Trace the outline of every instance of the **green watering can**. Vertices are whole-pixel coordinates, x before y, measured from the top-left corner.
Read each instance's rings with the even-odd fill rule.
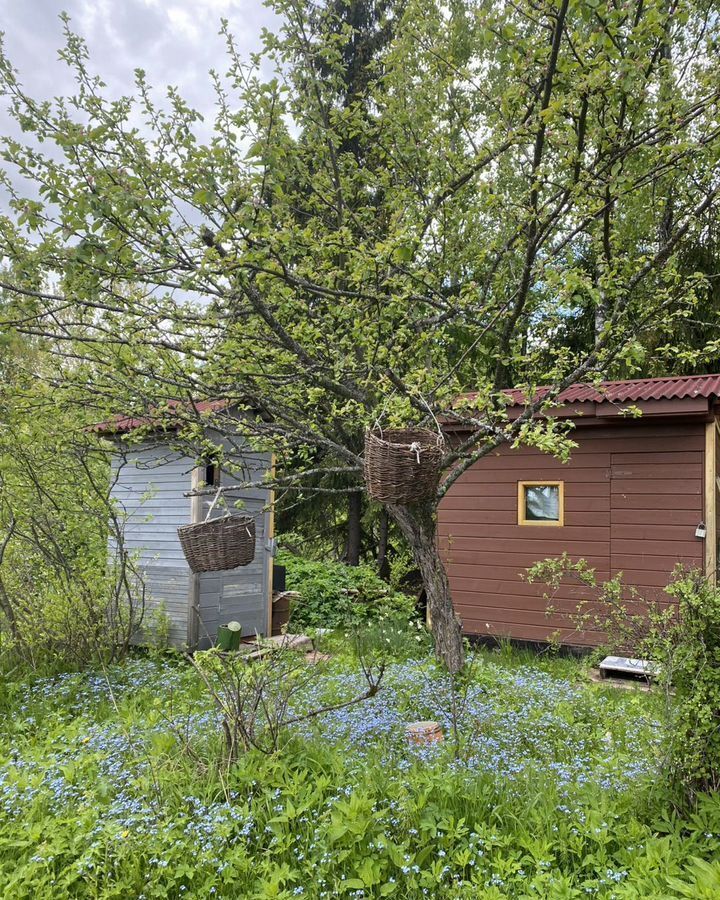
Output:
[[[217,647],[224,651],[235,651],[239,649],[242,631],[242,627],[240,623],[236,621],[232,621],[225,625],[219,626],[217,634]]]

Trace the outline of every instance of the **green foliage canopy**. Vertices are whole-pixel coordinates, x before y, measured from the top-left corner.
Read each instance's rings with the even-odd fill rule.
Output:
[[[444,460],[456,464],[439,489],[441,496],[465,468],[504,441],[532,443],[558,455],[569,450],[564,430],[536,415],[569,382],[637,368],[644,335],[688,316],[696,304],[695,280],[677,262],[684,242],[698,240],[715,214],[719,164],[717,19],[708,0],[633,0],[625,4],[548,0],[507,5],[484,0],[449,5],[420,0],[381,10],[381,16],[400,16],[392,35],[382,41],[358,92],[348,90],[347,47],[356,30],[331,10],[320,17],[296,0],[275,0],[284,25],[280,35],[266,35],[263,52],[249,62],[241,60],[226,24],[227,71],[214,74],[216,117],[207,123],[171,87],[161,101],[138,70],[134,95],[112,99],[91,69],[87,48],[67,23],[62,57],[77,79],[74,95],[41,102],[28,96],[6,55],[0,55],[0,84],[26,140],[3,139],[10,210],[0,221],[0,249],[15,273],[1,284],[19,299],[5,326],[46,338],[60,355],[74,359],[69,374],[98,408],[133,413],[180,399],[224,398],[251,412],[244,425],[254,443],[277,453],[277,482],[289,490],[323,470],[360,482],[362,432],[368,425],[456,419],[470,427],[469,437]],[[424,511],[392,510],[422,569],[432,547],[434,501]],[[438,554],[423,570],[435,631],[456,627]],[[548,383],[552,391],[510,422],[502,392],[513,380],[529,389]],[[593,341],[568,345],[565,323],[588,305],[595,311]],[[456,396],[469,388],[477,392],[471,405],[457,405]]]
[[[28,142],[4,139],[5,162],[29,180],[34,197],[21,195],[9,180],[12,207],[0,230],[0,247],[19,275],[6,286],[26,298],[19,326],[71,342],[92,367],[92,387],[116,406],[191,394],[231,397],[265,411],[273,422],[263,433],[291,450],[324,447],[352,466],[358,464],[352,436],[378,417],[390,422],[446,413],[460,390],[479,387],[481,411],[502,431],[507,426],[492,393],[512,376],[525,383],[549,382],[605,371],[639,339],[640,327],[692,301],[692,284],[678,284],[672,254],[688,233],[701,228],[717,189],[717,62],[706,4],[654,2],[619,6],[569,3],[504,7],[482,2],[446,8],[426,1],[407,5],[394,40],[374,62],[379,74],[361,101],[338,103],[346,94],[342,52],[353,30],[318,28],[294,1],[277,3],[286,25],[281,36],[267,35],[263,56],[250,65],[239,58],[227,28],[228,67],[224,78],[216,74],[217,114],[208,124],[171,89],[161,103],[138,70],[135,97],[108,98],[90,68],[87,49],[66,23],[67,44],[60,55],[76,75],[75,95],[43,103],[28,97],[5,56],[1,81]],[[553,333],[583,298],[603,313],[595,350],[582,356],[553,343]],[[365,154],[341,152],[361,129]],[[276,77],[262,80],[260,62],[275,66]]]

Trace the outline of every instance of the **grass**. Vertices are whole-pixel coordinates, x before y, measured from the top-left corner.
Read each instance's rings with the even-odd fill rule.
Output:
[[[684,821],[671,814],[662,787],[660,731],[655,697],[587,683],[582,661],[501,650],[476,652],[459,721],[459,753],[451,740],[428,747],[410,747],[404,739],[404,723],[420,719],[437,719],[451,737],[450,686],[429,657],[398,658],[389,668],[379,695],[360,705],[325,715],[295,729],[280,755],[246,754],[225,780],[213,764],[219,750],[218,721],[194,672],[179,660],[137,657],[109,671],[5,684],[0,732],[0,897],[15,900],[26,897],[161,898],[191,897],[602,898],[720,898],[720,800],[710,796]],[[298,700],[298,708],[350,696],[363,684],[354,662],[335,639],[336,654]]]

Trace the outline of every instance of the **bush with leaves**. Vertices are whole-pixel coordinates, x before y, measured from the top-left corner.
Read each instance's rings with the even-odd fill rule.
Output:
[[[588,588],[591,598],[581,601],[571,618],[580,632],[589,628],[605,632],[609,649],[649,660],[654,664],[653,678],[665,697],[664,736],[667,756],[665,769],[684,802],[694,803],[701,792],[720,789],[720,592],[700,571],[677,565],[665,593],[676,602],[668,603],[668,596],[659,599],[645,599],[634,587],[624,585],[621,574],[599,586],[593,569],[583,560],[573,561],[565,554],[559,558],[544,560],[528,570],[530,580],[547,582],[555,592],[570,575]]]
[[[48,361],[32,344],[20,341],[0,343],[0,664],[46,671],[82,667],[89,663],[117,659],[128,650],[133,636],[143,621],[144,584],[123,539],[125,518],[111,500],[112,478],[107,446],[103,446],[92,431],[93,409],[80,410],[37,376],[47,373]],[[117,549],[108,561],[109,543]]]
[[[363,689],[351,697],[302,709],[296,703],[322,676],[322,671],[307,661],[290,642],[267,646],[258,638],[254,654],[222,653],[216,648],[188,655],[188,659],[200,678],[220,714],[224,748],[222,762],[227,771],[236,763],[241,753],[253,750],[274,755],[290,741],[290,727],[327,713],[345,709],[375,696],[380,688],[389,655],[385,650],[369,649],[358,643],[356,650],[364,680]]]
[[[320,562],[303,559],[284,552],[280,554],[279,562],[287,567],[286,584],[288,589],[299,593],[300,597],[292,605],[290,619],[290,629],[354,627],[387,617],[408,621],[416,615],[415,600],[393,589],[368,566],[353,567],[334,562]]]

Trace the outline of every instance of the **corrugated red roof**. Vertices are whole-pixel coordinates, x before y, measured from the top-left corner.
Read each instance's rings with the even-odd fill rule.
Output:
[[[94,430],[99,433],[124,434],[141,427],[154,426],[160,428],[167,427],[171,428],[180,424],[180,419],[187,419],[190,415],[195,413],[202,414],[224,408],[229,404],[227,400],[215,400],[213,401],[201,401],[192,403],[188,401],[168,401],[164,408],[156,412],[150,412],[146,415],[137,417],[123,416],[117,416],[95,426]],[[176,422],[173,422],[173,412],[177,412]]]
[[[572,385],[560,394],[556,400],[558,406],[569,403],[586,402],[604,402],[629,403],[642,401],[679,399],[700,397],[705,398],[720,397],[720,373],[697,376],[683,376],[616,381],[603,381],[599,387],[580,383]],[[524,405],[534,399],[538,399],[548,392],[549,388],[539,388],[534,398],[528,398],[521,389],[510,389],[505,392],[510,398],[512,407]],[[470,399],[477,395],[469,393],[464,396]]]

